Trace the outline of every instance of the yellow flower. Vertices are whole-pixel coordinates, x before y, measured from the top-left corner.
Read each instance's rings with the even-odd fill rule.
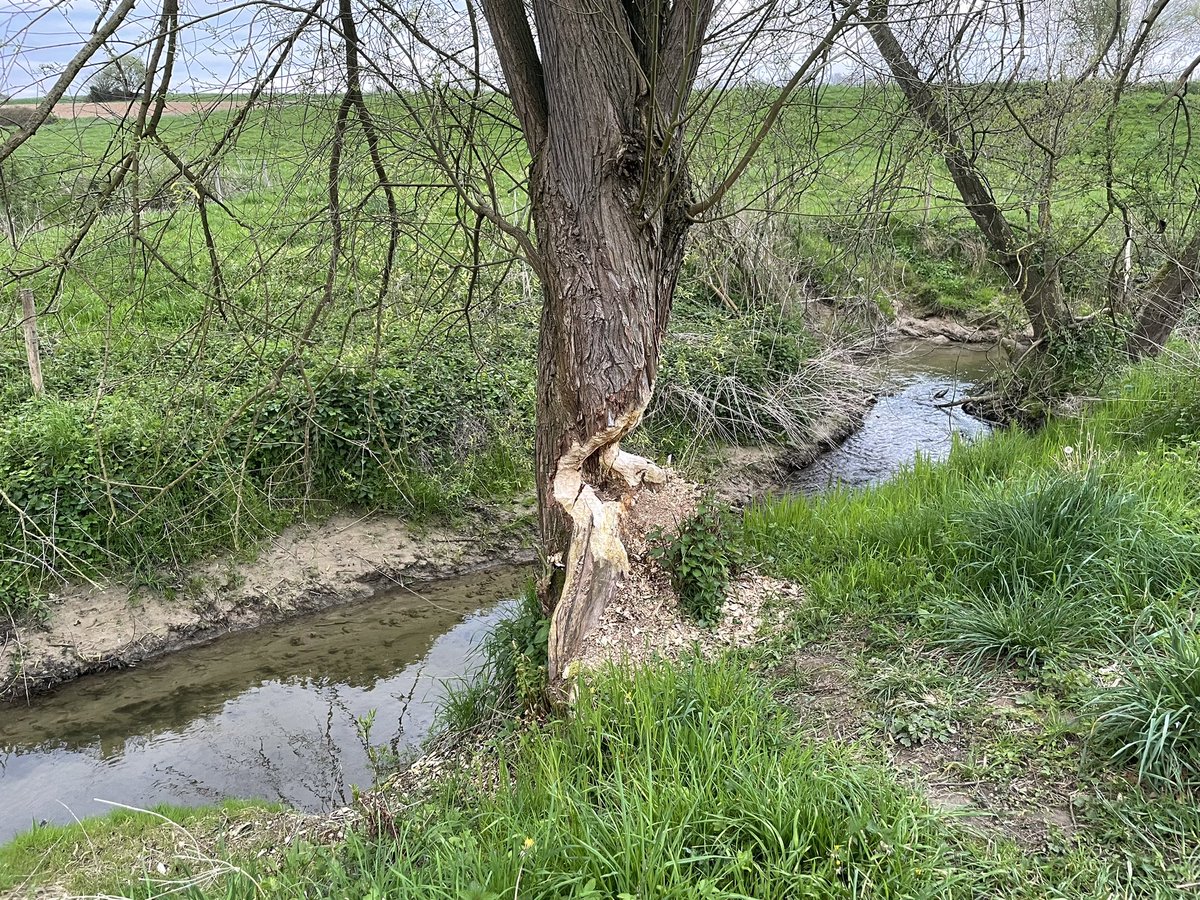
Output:
[[[523,848],[525,852],[531,849],[535,846],[535,842],[533,838],[530,837],[526,837],[523,843]]]

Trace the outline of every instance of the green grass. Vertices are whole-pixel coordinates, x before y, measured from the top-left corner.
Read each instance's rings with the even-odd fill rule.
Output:
[[[950,652],[968,664],[1016,668],[1067,699],[1087,721],[1096,721],[1096,744],[1111,765],[1135,764],[1138,778],[1180,784],[1192,780],[1200,763],[1193,693],[1195,617],[1200,610],[1200,413],[1196,352],[1179,345],[1165,358],[1130,371],[1111,394],[1077,419],[1053,422],[1038,433],[1003,432],[973,446],[958,446],[944,465],[919,462],[888,484],[862,491],[837,491],[815,498],[786,497],[751,508],[744,515],[743,538],[769,573],[798,580],[807,588],[806,603],[793,612],[789,635],[801,644],[841,628],[859,626],[892,642],[896,633]],[[1120,685],[1111,685],[1114,660],[1126,671]],[[1176,637],[1160,641],[1163,629]]]
[[[127,885],[130,870],[145,869],[146,862],[140,851],[144,845],[156,847],[163,859],[171,859],[182,836],[190,844],[189,834],[204,834],[206,838],[231,822],[276,811],[279,806],[257,801],[230,800],[214,806],[193,808],[159,805],[145,811],[117,810],[107,815],[88,818],[70,825],[48,825],[36,827],[0,846],[0,892],[52,883],[72,891],[99,892],[106,886],[115,891]]]
[[[1177,627],[1156,640],[1131,660],[1117,685],[1098,694],[1091,709],[1095,723],[1092,735],[1096,748],[1118,764],[1133,763],[1140,778],[1169,787],[1195,786],[1200,778],[1200,635]]]
[[[0,486],[14,502],[0,504],[0,592],[5,613],[30,613],[56,579],[127,568],[142,572],[252,542],[298,518],[349,506],[413,517],[454,516],[465,507],[529,489],[537,297],[494,233],[477,245],[452,227],[457,206],[406,135],[421,99],[371,98],[385,131],[384,148],[394,181],[427,186],[399,188],[402,216],[396,276],[387,297],[376,296],[387,232],[384,206],[356,131],[347,146],[342,199],[361,213],[347,220],[347,256],[337,264],[333,295],[304,346],[296,338],[322,297],[330,238],[322,180],[335,101],[327,97],[298,98],[252,112],[208,182],[223,202],[207,206],[207,226],[220,254],[220,297],[196,200],[157,149],[141,147],[141,242],[130,225],[131,183],[104,199],[106,163],[132,147],[129,129],[109,120],[50,122],[6,164],[7,206],[24,232],[2,261],[40,301],[48,397],[32,400],[13,312],[0,322]],[[681,282],[654,403],[639,441],[643,450],[701,469],[709,447],[719,441],[803,443],[838,400],[845,372],[821,362],[820,343],[781,306],[811,289],[870,319],[905,298],[936,312],[1012,316],[1012,304],[956,205],[942,200],[949,187],[928,158],[890,179],[893,203],[883,222],[848,223],[841,214],[878,186],[879,152],[891,143],[919,137],[897,110],[895,92],[829,87],[818,96],[817,117],[790,109],[739,189],[747,199],[797,161],[811,141],[824,160],[811,186],[789,201],[696,236]],[[693,175],[699,186],[720,178],[766,94],[747,91],[722,94],[716,117],[699,137]],[[1059,221],[1084,220],[1099,207],[1093,195],[1076,189],[1096,172],[1100,131],[1084,122],[1061,167],[1069,176],[1051,201]],[[196,157],[227,131],[235,110],[164,118],[161,136]],[[1131,150],[1143,154],[1170,136],[1150,94],[1136,94],[1121,109],[1119,124]],[[497,123],[485,129],[494,159],[515,172],[527,165],[515,135]],[[55,261],[88,211],[98,217],[61,272]],[[495,189],[519,211],[525,198],[498,167]],[[1105,269],[1097,262],[1072,275],[1071,284],[1085,294]],[[1020,196],[1019,177],[1002,166],[992,174],[1009,199]],[[1007,124],[997,130],[1019,151],[1022,138]],[[1022,104],[1051,102],[1025,92]]]
[[[1080,419],[1058,421],[1037,433],[1006,431],[972,446],[958,446],[944,466],[919,461],[891,482],[869,491],[835,491],[817,498],[787,497],[752,508],[745,516],[744,538],[773,573],[808,583],[814,621],[830,614],[926,623],[936,636],[954,641],[952,600],[958,611],[976,609],[980,620],[1008,620],[1015,631],[1027,623],[1032,643],[1067,624],[1054,606],[1083,602],[1096,614],[1071,628],[1081,646],[1100,647],[1152,626],[1164,614],[1182,615],[1195,600],[1200,583],[1200,539],[1197,527],[1197,465],[1192,461],[1200,427],[1194,355],[1148,364],[1130,373],[1109,398]]]
[[[584,687],[572,715],[526,731],[496,758],[495,787],[481,791],[466,778],[450,782],[436,795],[330,849],[306,847],[289,854],[276,871],[255,873],[267,895],[281,897],[506,898],[899,897],[944,897],[959,894],[968,876],[951,865],[942,827],[921,802],[879,768],[863,763],[847,748],[798,740],[764,685],[735,664],[692,661],[681,665],[659,664],[635,674],[615,669],[599,674]],[[255,896],[253,884],[235,877],[209,896]]]
[[[522,713],[543,711],[545,707],[548,645],[550,621],[542,613],[535,586],[531,582],[526,587],[513,614],[500,622],[486,638],[476,653],[478,664],[474,672],[460,681],[450,683],[433,731],[441,738],[448,736],[460,738],[470,733],[478,732]]]

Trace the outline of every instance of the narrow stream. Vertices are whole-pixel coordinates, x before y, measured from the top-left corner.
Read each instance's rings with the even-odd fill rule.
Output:
[[[266,629],[234,635],[133,669],[81,679],[27,706],[0,707],[0,843],[41,821],[62,822],[110,810],[103,799],[141,807],[159,803],[198,804],[234,797],[266,798],[313,811],[348,802],[352,785],[368,785],[373,778],[355,720],[376,710],[371,743],[391,745],[401,754],[414,752],[429,731],[446,683],[472,670],[471,652],[512,606],[525,573],[510,569],[442,582],[416,593],[407,590]],[[933,459],[948,455],[955,432],[970,438],[986,433],[986,426],[955,408],[944,410],[934,404],[957,398],[991,368],[984,351],[913,343],[899,346],[885,363],[882,395],[856,434],[794,477],[793,488],[811,494],[836,483],[857,486],[885,480],[920,453]]]
[[[892,345],[890,354],[880,363],[882,382],[881,397],[865,417],[862,427],[838,447],[826,453],[789,479],[788,486],[804,494],[818,493],[838,484],[848,487],[861,487],[887,480],[919,456],[938,461],[949,456],[955,433],[965,439],[973,439],[989,433],[989,425],[964,413],[959,406],[938,406],[963,399],[973,385],[994,371],[993,354],[985,349],[911,341]]]
[[[375,709],[371,744],[391,744],[399,753],[413,752],[427,734],[446,685],[471,670],[471,652],[512,606],[527,573],[507,569],[440,582],[419,592],[402,591],[266,629],[240,633],[127,670],[82,678],[27,706],[0,707],[0,843],[41,821],[60,823],[112,810],[105,800],[141,807],[162,803],[194,805],[238,796],[282,801],[302,809],[319,810],[350,801],[351,784],[369,785],[373,778],[355,720]]]

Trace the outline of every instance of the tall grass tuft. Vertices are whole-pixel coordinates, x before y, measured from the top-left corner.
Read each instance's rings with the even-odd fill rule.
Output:
[[[1200,579],[1200,538],[1169,520],[1145,496],[1126,487],[1118,477],[1090,467],[1080,471],[1053,469],[967,491],[951,515],[946,548],[947,598],[932,618],[939,640],[976,656],[992,656],[1037,665],[1050,657],[1113,645],[1128,638],[1150,603],[1172,602]]]
[[[1092,703],[1091,710],[1095,718],[1092,736],[1093,744],[1117,763],[1136,764],[1139,780],[1171,786],[1195,785],[1200,778],[1200,635],[1175,627],[1159,638],[1148,651],[1136,653],[1120,684],[1101,692]]]

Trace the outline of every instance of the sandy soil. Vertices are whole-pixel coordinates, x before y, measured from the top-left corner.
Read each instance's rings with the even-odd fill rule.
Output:
[[[903,312],[896,320],[891,330],[896,336],[921,340],[936,344],[950,344],[954,343],[994,345],[1002,343],[1008,335],[1001,327],[987,322],[973,323],[943,316],[932,315],[924,316]]]
[[[321,524],[291,527],[272,541],[249,563],[228,556],[187,568],[170,590],[150,591],[116,581],[98,586],[74,585],[52,595],[46,624],[19,627],[0,648],[0,700],[23,700],[78,676],[123,667],[234,631],[271,623],[305,612],[365,599],[398,585],[441,578],[507,563],[532,561],[532,552],[519,549],[523,541],[497,532],[464,533],[433,529],[419,533],[393,517],[356,518],[340,514]]]

